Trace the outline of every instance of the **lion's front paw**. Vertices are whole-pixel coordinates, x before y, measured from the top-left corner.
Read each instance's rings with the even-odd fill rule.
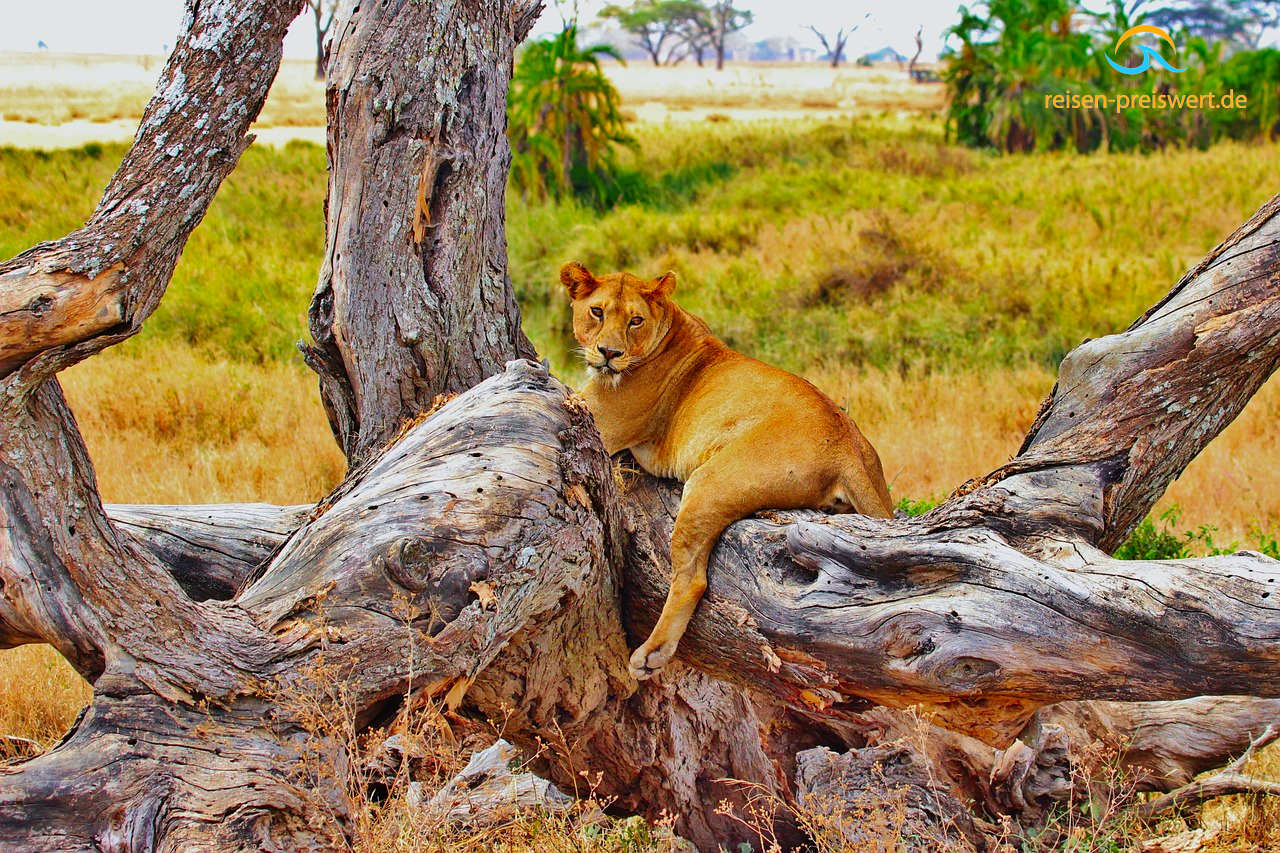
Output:
[[[676,647],[676,642],[666,643],[655,642],[651,637],[632,654],[629,663],[629,672],[638,681],[646,680],[657,674],[673,657]]]

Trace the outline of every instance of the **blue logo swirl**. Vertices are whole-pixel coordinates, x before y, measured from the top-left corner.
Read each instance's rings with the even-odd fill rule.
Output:
[[[1136,48],[1144,55],[1141,64],[1131,67],[1118,64],[1108,55],[1103,54],[1107,61],[1113,69],[1120,73],[1131,76],[1143,73],[1150,69],[1153,63],[1168,71],[1175,73],[1182,73],[1188,69],[1174,67],[1167,62],[1154,46],[1140,45]],[[1176,50],[1174,43],[1166,31],[1160,28],[1149,25],[1139,25],[1131,28],[1122,35],[1115,45],[1117,49],[1129,38],[1140,33],[1150,33],[1160,37]]]

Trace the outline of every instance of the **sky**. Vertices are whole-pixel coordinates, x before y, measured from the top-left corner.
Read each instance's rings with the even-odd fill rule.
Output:
[[[0,51],[34,50],[40,40],[56,51],[133,54],[165,52],[173,44],[185,9],[182,0],[0,0],[5,25],[0,30]],[[809,24],[829,30],[858,21],[871,11],[849,43],[847,55],[853,56],[888,45],[908,54],[914,52],[913,32],[924,24],[925,58],[933,58],[941,46],[941,32],[957,19],[956,10],[962,0],[908,0],[868,2],[845,0],[740,0],[737,4],[754,12],[755,22],[742,34],[754,41],[774,36],[793,36],[804,42],[818,42],[805,27]],[[314,36],[309,12],[295,21],[285,41],[285,56],[304,58],[314,56]],[[534,31],[540,33],[559,28],[560,20],[554,0],[547,0],[547,8]],[[580,0],[583,19],[590,20],[605,0]]]

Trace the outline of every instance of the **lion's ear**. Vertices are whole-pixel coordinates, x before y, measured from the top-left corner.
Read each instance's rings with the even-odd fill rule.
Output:
[[[668,298],[674,292],[676,284],[676,276],[674,272],[668,271],[651,282],[649,287],[645,289],[646,294],[652,298],[663,299]]]
[[[562,265],[560,272],[560,279],[572,299],[577,300],[585,297],[595,290],[599,283],[593,275],[579,262],[575,261]]]

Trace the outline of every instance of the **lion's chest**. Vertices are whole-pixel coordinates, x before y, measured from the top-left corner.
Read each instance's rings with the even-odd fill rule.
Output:
[[[695,449],[688,447],[686,443],[676,443],[671,441],[669,436],[664,440],[639,443],[631,447],[631,451],[638,464],[647,472],[655,476],[687,481],[696,469],[700,455]]]
[[[632,446],[631,451],[638,464],[647,472],[657,477],[678,477],[670,461],[660,452],[656,442],[646,442]]]

